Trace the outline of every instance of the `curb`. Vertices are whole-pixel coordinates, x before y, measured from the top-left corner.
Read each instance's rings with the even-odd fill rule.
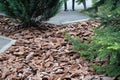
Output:
[[[80,20],[71,21],[67,21],[60,24],[67,24],[80,22],[87,21],[91,19],[89,18]]]

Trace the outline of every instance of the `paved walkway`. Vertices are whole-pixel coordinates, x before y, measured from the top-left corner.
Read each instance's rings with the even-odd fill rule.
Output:
[[[13,39],[1,36],[0,37],[0,53],[1,53],[7,50],[11,45],[15,44],[16,40],[13,40]]]
[[[66,11],[63,11],[59,12],[56,16],[52,17],[49,21],[46,22],[49,23],[58,25],[71,23],[78,22],[82,21],[89,20],[89,17],[86,15],[78,13],[78,11],[68,11],[64,12]]]
[[[46,22],[49,23],[58,25],[70,23],[78,22],[88,20],[89,18],[87,15],[79,13],[80,10],[84,9],[83,4],[77,5],[79,4],[75,3],[75,11],[72,11],[72,0],[68,0],[67,4],[68,10],[69,11],[64,11],[64,4],[62,7],[59,13],[55,16],[50,19],[48,19],[50,20]],[[92,3],[92,1],[91,0],[87,0],[86,2],[87,4],[87,8],[90,7],[91,7]]]

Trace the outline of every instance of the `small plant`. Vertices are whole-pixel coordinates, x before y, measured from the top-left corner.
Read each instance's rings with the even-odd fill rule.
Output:
[[[46,20],[55,15],[58,11],[61,5],[61,1],[59,0],[0,0],[0,12],[5,14],[5,16],[9,17],[16,20],[18,22],[24,25],[25,26],[36,26],[37,21],[38,22],[42,22],[40,21]]]

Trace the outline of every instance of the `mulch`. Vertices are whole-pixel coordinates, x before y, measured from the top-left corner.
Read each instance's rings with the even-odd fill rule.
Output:
[[[94,35],[92,31],[93,28],[100,24],[100,22],[96,20],[92,20],[73,24],[61,25],[58,26],[49,24],[40,24],[40,26],[36,28],[36,27],[23,28],[22,26],[18,24],[12,23],[10,19],[5,17],[0,17],[0,35],[6,36],[14,39],[17,40],[16,44],[9,48],[5,53],[1,53],[0,56],[0,80],[108,80],[112,79],[113,78],[105,77],[103,79],[103,75],[96,75],[94,70],[90,67],[91,63],[87,61],[84,61],[80,55],[80,54],[74,52],[71,43],[69,43],[69,41],[64,38],[64,34],[63,31],[67,32],[68,33],[72,36],[76,36],[80,37],[81,40],[86,43],[89,43],[86,38]]]

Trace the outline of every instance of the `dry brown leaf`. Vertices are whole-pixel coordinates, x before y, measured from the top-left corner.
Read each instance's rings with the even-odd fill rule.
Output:
[[[17,40],[16,44],[11,47],[6,53],[8,55],[7,57],[4,53],[3,55],[6,57],[1,57],[1,55],[0,54],[1,59],[0,64],[0,74],[3,74],[4,72],[3,78],[5,79],[0,79],[1,80],[8,80],[13,78],[17,80],[38,80],[42,79],[55,80],[78,80],[83,79],[83,77],[91,74],[92,76],[93,72],[89,72],[88,66],[89,64],[81,59],[80,55],[75,53],[75,51],[73,54],[73,49],[71,45],[64,37],[64,33],[60,32],[63,30],[69,33],[73,36],[77,35],[79,37],[85,42],[89,36],[93,35],[92,30],[93,27],[99,24],[95,21],[89,21],[73,24],[62,25],[52,28],[49,26],[54,26],[56,25],[44,24],[46,25],[40,24],[39,28],[35,28],[31,27],[20,30],[16,30],[23,26],[19,25],[18,27],[17,24],[13,24],[9,18],[1,17],[0,18],[0,30],[3,31],[3,32],[0,32],[1,35],[5,35]],[[8,73],[9,73],[9,68],[11,73],[12,74],[8,74],[7,75],[7,71],[3,71],[3,67],[7,69],[8,69]],[[9,24],[4,24],[7,22]],[[9,31],[8,32],[4,32],[5,31]],[[8,33],[10,32],[14,32],[12,33]],[[72,76],[73,78],[70,77]],[[15,33],[14,31],[15,29]]]
[[[30,52],[26,57],[26,60],[30,60],[32,57],[33,59],[33,57],[35,53],[34,52]]]

